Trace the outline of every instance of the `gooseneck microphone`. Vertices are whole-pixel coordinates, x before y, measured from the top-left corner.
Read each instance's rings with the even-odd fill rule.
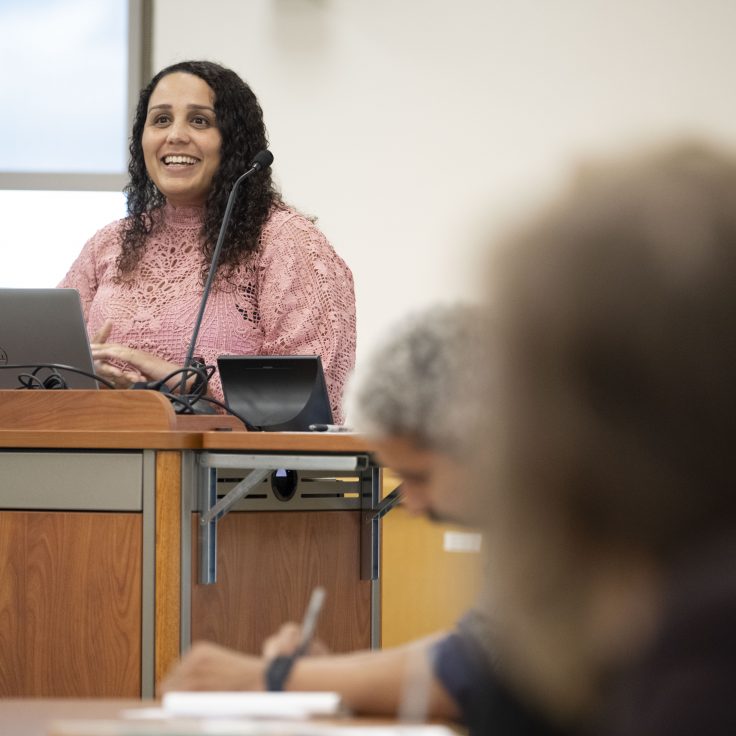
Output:
[[[241,175],[235,182],[230,192],[216,244],[212,256],[209,272],[205,283],[201,300],[192,335],[183,368],[182,378],[179,388],[179,393],[184,394],[186,386],[187,374],[187,369],[191,367],[201,324],[215,275],[226,232],[230,219],[238,188],[243,181],[257,172],[268,168],[274,160],[273,154],[268,150],[262,150],[255,155],[248,170]]]

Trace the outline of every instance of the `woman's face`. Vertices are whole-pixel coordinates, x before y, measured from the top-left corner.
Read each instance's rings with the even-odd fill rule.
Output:
[[[220,164],[221,138],[214,112],[214,92],[207,83],[197,76],[182,72],[175,72],[162,78],[151,94],[142,139],[142,145],[145,163],[149,176],[168,202],[176,206],[202,205],[206,200],[215,174]]]

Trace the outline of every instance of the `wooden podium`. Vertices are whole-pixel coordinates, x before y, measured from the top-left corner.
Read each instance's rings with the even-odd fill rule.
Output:
[[[378,527],[370,512],[379,499],[380,474],[363,439],[350,435],[247,433],[226,417],[177,417],[163,395],[142,391],[0,391],[0,697],[150,697],[167,669],[192,640],[204,638],[257,654],[263,639],[286,620],[299,620],[313,585],[325,585],[328,594],[318,633],[336,652],[378,645]],[[212,504],[248,479],[253,467],[269,468],[241,501],[220,521],[201,524],[202,516]],[[355,471],[320,472],[318,464],[333,465],[333,458],[355,458]],[[204,584],[202,568],[217,565],[216,583]],[[276,477],[289,477],[293,489],[284,489]]]

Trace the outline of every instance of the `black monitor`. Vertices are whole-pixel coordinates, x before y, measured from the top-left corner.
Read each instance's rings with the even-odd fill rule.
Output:
[[[331,424],[333,420],[320,356],[219,356],[218,367],[226,401],[233,410],[256,428],[266,431],[307,431],[310,424]]]

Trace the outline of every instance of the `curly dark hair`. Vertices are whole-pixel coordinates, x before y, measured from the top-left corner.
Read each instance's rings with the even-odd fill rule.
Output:
[[[231,188],[238,177],[249,168],[255,154],[267,148],[268,142],[261,106],[251,88],[233,71],[213,62],[205,61],[183,61],[161,69],[140,93],[130,140],[129,181],[123,191],[127,198],[127,218],[122,237],[121,252],[117,260],[118,278],[124,280],[132,274],[141,258],[147,235],[154,229],[157,218],[151,216],[165,204],[165,198],[150,178],[145,166],[142,139],[150,98],[159,81],[170,73],[182,72],[194,75],[205,81],[214,92],[214,105],[217,125],[221,135],[221,162],[214,176],[205,206],[202,234],[202,252],[201,275],[205,281]],[[258,249],[260,233],[273,205],[281,203],[281,197],[272,183],[270,167],[257,172],[242,183],[232,211],[232,216],[224,241],[218,268],[219,273],[227,279],[244,256]]]

